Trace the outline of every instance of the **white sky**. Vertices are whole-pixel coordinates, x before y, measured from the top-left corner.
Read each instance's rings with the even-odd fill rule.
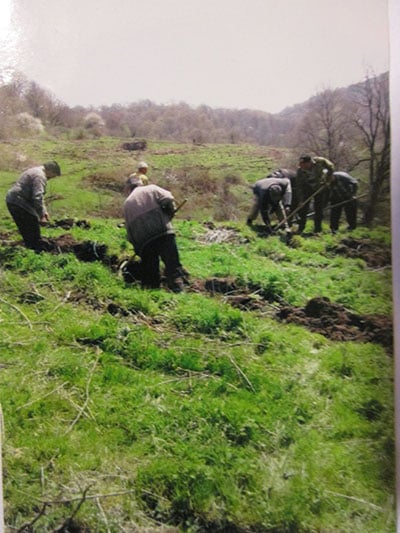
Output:
[[[145,99],[158,103],[172,103],[185,102],[192,106],[204,104],[213,107],[258,109],[275,113],[290,105],[304,101],[322,89],[346,86],[363,80],[367,71],[379,74],[389,69],[389,45],[388,0],[0,0],[0,61],[2,66],[16,68],[52,92],[55,96],[69,105],[95,105],[134,102]]]

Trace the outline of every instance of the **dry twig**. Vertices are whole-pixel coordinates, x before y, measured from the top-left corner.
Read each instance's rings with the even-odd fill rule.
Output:
[[[9,306],[16,311],[25,319],[28,324],[28,325],[31,330],[33,329],[32,324],[28,318],[18,307],[13,304],[12,304],[1,298],[0,297],[0,302],[5,304]]]
[[[88,405],[90,400],[89,392],[91,381],[93,377],[101,352],[99,351],[93,365],[88,377],[85,388],[85,400],[79,411],[77,415],[67,430],[66,429],[65,435],[69,433],[82,416]]]

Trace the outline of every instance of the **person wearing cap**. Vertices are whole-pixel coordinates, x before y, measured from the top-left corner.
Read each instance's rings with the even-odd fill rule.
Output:
[[[169,191],[154,184],[144,185],[140,177],[130,179],[128,196],[124,203],[124,216],[128,239],[134,247],[135,252],[141,259],[141,283],[143,288],[159,288],[161,284],[160,265],[160,258],[164,264],[168,288],[175,292],[182,292],[184,284],[184,277],[188,274],[181,265],[173,227],[171,221],[175,213],[175,203],[173,195]]]
[[[329,202],[331,206],[330,213],[330,228],[333,235],[337,232],[343,208],[344,210],[349,232],[357,228],[357,199],[355,198],[358,188],[358,180],[346,172],[339,171],[333,173],[329,181]]]
[[[270,172],[267,176],[269,178],[288,178],[290,181],[292,193],[291,205],[290,206],[291,211],[297,208],[299,204],[299,192],[297,183],[296,178],[297,172],[293,169],[279,168]]]
[[[277,177],[270,175],[259,180],[253,185],[254,200],[253,205],[247,219],[247,224],[250,226],[260,213],[264,223],[266,225],[268,232],[272,231],[270,220],[270,213],[276,213],[279,221],[283,220],[289,213],[292,199],[292,192],[290,179],[287,177]],[[284,210],[282,213],[282,206]]]
[[[323,209],[326,203],[328,182],[334,170],[334,164],[328,159],[321,157],[312,157],[309,155],[302,155],[299,159],[299,163],[296,175],[296,182],[298,186],[300,195],[299,223],[298,232],[302,233],[305,229],[310,203],[313,198],[314,212],[314,232],[319,234],[322,230]]]
[[[40,166],[30,168],[24,171],[16,182],[8,191],[6,195],[6,201],[7,207],[24,241],[25,246],[39,252],[44,249],[41,240],[41,236],[40,225],[44,225],[50,219],[45,205],[44,198],[48,180],[61,175],[60,167],[56,161],[49,161]]]
[[[142,182],[143,185],[147,185],[149,183],[149,179],[147,175],[148,168],[148,164],[144,161],[142,161],[138,163],[137,168],[137,172],[134,173],[129,176],[126,183],[126,191],[128,194],[130,186],[129,184],[130,180],[134,180],[135,178],[139,178]]]

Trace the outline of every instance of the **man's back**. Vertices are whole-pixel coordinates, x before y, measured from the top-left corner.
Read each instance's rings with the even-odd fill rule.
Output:
[[[156,185],[152,184],[150,185],[140,186],[136,187],[128,197],[124,204],[124,217],[129,240],[134,245],[136,253],[140,254],[140,252],[145,245],[152,240],[162,235],[170,233],[174,233],[171,222],[171,211],[173,204],[173,197],[170,192]]]

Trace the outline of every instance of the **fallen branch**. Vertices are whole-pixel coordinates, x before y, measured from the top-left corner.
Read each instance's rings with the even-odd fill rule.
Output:
[[[25,314],[16,306],[15,305],[8,302],[1,298],[0,297],[0,302],[4,303],[4,304],[9,306],[16,311],[25,319],[28,324],[28,325],[31,330],[33,329],[32,324]]]
[[[80,499],[78,504],[72,513],[71,516],[66,519],[60,527],[53,531],[57,532],[61,532],[68,531],[70,530],[69,526],[71,525],[74,518],[87,498],[86,497],[87,493],[91,486],[90,484],[86,489],[84,489],[81,499]]]
[[[67,382],[65,382],[60,385],[43,396],[42,396],[39,398],[37,398],[17,408],[16,411],[18,411],[35,403],[42,400],[47,397],[51,395],[61,389],[66,385],[69,383]]]
[[[79,420],[87,407],[90,400],[89,392],[91,381],[92,380],[100,355],[100,351],[98,354],[91,370],[88,377],[85,388],[85,400],[79,411],[77,415],[69,427],[66,431],[64,435],[66,435],[72,430],[75,425]]]
[[[113,492],[111,493],[101,494],[87,495],[87,491],[91,488],[89,486],[85,491],[85,500],[92,500],[103,499],[113,497],[121,496],[133,493],[137,491],[135,489],[120,491]],[[42,501],[43,505],[49,506],[56,505],[68,505],[77,501],[81,501],[83,496],[78,496],[72,498],[57,500]]]
[[[338,493],[334,491],[326,490],[326,492],[335,496],[341,497],[347,499],[358,502],[359,503],[365,504],[377,510],[384,512],[383,508],[365,500],[353,496],[345,495],[347,494]]]
[[[32,527],[45,513],[47,507],[47,503],[44,503],[38,514],[35,516],[33,520],[22,525],[17,531],[17,533],[21,533],[25,531],[32,531]]]
[[[252,384],[245,374],[237,364],[232,356],[229,356],[229,358],[231,362],[238,372],[243,378],[253,392],[255,392],[255,390]]]

